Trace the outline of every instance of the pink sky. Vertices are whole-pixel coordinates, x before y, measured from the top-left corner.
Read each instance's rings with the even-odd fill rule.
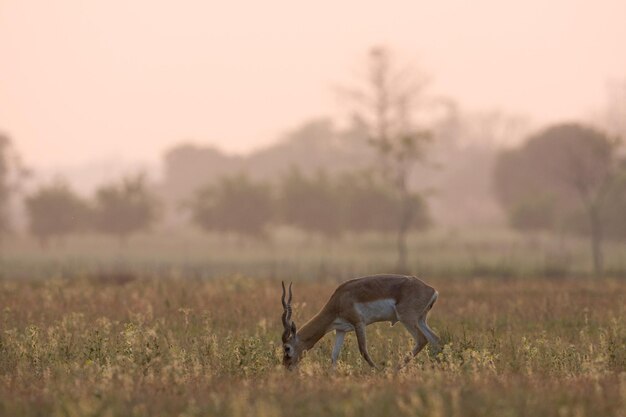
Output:
[[[212,143],[230,151],[245,151],[274,141],[284,132],[310,117],[341,113],[331,87],[351,81],[370,46],[384,43],[433,75],[433,92],[449,95],[470,110],[495,109],[527,115],[539,123],[586,116],[603,103],[607,79],[626,77],[626,1],[527,0],[523,1],[483,0],[394,1],[390,2],[358,1],[262,1],[54,0],[0,0],[0,129],[10,134],[27,163],[38,166],[72,164],[114,156],[155,162],[168,147],[184,140]]]

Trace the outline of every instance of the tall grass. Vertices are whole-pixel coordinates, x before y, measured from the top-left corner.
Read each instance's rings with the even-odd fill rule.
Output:
[[[445,342],[444,352],[436,356],[426,349],[402,371],[395,372],[395,365],[411,347],[410,335],[402,327],[379,323],[368,327],[369,350],[381,369],[372,371],[360,357],[353,335],[347,338],[337,371],[330,370],[331,335],[326,337],[306,356],[297,372],[285,372],[280,365],[280,289],[278,279],[238,276],[210,279],[200,276],[171,275],[155,277],[133,275],[98,277],[86,274],[37,280],[2,279],[0,285],[0,416],[353,416],[626,416],[626,281],[614,279],[547,279],[435,278],[426,280],[440,291],[440,296],[429,321]],[[322,306],[338,281],[328,277],[320,280],[297,280],[294,284],[294,318],[300,325]]]

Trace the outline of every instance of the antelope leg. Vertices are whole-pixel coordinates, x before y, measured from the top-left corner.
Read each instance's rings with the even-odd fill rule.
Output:
[[[345,333],[346,332],[337,330],[336,332],[336,336],[335,343],[332,353],[332,366],[335,367],[345,338]]]
[[[376,368],[376,367],[368,352],[367,348],[366,339],[365,324],[361,322],[355,325],[355,330],[358,344],[360,352],[364,358],[370,366]]]

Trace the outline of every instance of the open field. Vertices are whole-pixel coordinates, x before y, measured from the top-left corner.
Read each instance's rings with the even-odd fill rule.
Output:
[[[0,416],[361,416],[626,416],[626,280],[618,272],[600,280],[587,277],[588,257],[584,242],[521,238],[505,233],[478,236],[435,233],[411,239],[411,261],[416,273],[439,290],[440,296],[429,321],[447,345],[437,358],[427,348],[399,374],[394,367],[413,344],[403,327],[378,324],[368,327],[369,349],[382,370],[372,370],[361,360],[353,333],[347,338],[337,371],[330,371],[331,334],[306,355],[297,373],[286,373],[280,366],[280,279],[294,279],[294,318],[300,326],[322,306],[338,282],[353,276],[392,270],[393,260],[392,242],[373,238],[330,243],[280,237],[271,243],[225,243],[200,236],[137,237],[122,248],[105,239],[79,236],[41,253],[31,242],[19,240],[5,247],[0,268]],[[626,259],[624,245],[611,245],[606,259],[610,269],[620,271]]]
[[[440,298],[431,315],[431,324],[447,343],[444,353],[436,359],[425,350],[405,369],[397,374],[393,367],[412,344],[404,328],[379,324],[368,327],[370,351],[383,370],[373,372],[360,358],[353,335],[349,336],[337,372],[330,371],[331,337],[327,336],[304,360],[298,372],[288,374],[280,368],[280,297],[278,281],[237,277],[211,280],[181,277],[170,278],[107,280],[55,278],[43,281],[3,280],[0,284],[1,325],[0,342],[0,416],[124,416],[131,415],[170,416],[288,416],[348,415],[387,416],[625,416],[626,412],[626,282],[618,280],[497,280],[493,279],[429,280],[440,292]],[[337,283],[328,280],[295,282],[295,320],[299,323],[312,315],[323,303]]]
[[[362,275],[393,271],[396,259],[394,236],[363,235],[347,236],[337,241],[327,241],[306,236],[289,229],[277,229],[269,241],[240,241],[215,235],[205,235],[194,230],[174,230],[135,236],[124,245],[109,237],[97,236],[72,236],[60,242],[54,242],[43,252],[33,239],[18,237],[6,241],[0,251],[0,279],[47,279],[51,277],[78,278],[121,272],[141,277],[189,277],[216,278],[238,274],[255,278],[318,280],[330,277],[343,280]],[[495,278],[588,277],[592,268],[589,242],[585,239],[544,235],[523,235],[500,229],[482,230],[434,229],[430,232],[413,234],[409,240],[409,269],[423,277],[452,278],[491,277]],[[605,246],[606,276],[626,279],[626,242],[607,242]]]

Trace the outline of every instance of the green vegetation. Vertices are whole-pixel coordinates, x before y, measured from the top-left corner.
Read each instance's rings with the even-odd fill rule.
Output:
[[[99,236],[75,236],[41,253],[35,241],[16,240],[4,249],[0,272],[0,415],[41,416],[189,416],[308,415],[429,416],[621,416],[626,410],[626,280],[626,245],[614,243],[607,246],[607,270],[616,271],[609,278],[591,279],[586,275],[592,262],[584,241],[537,235],[527,237],[500,231],[478,234],[433,230],[410,236],[411,268],[441,293],[429,321],[447,344],[442,355],[434,358],[428,348],[398,374],[393,367],[413,344],[403,328],[379,324],[368,327],[369,351],[383,370],[373,371],[361,359],[353,336],[348,337],[337,372],[330,371],[331,337],[326,338],[307,355],[297,373],[285,373],[281,366],[280,279],[294,280],[294,319],[302,324],[321,307],[338,282],[355,276],[392,270],[396,258],[392,240],[375,235],[350,236],[329,244],[284,228],[271,243],[230,241],[199,233],[169,233],[162,236],[136,235],[122,248]]]
[[[602,130],[576,123],[551,126],[497,156],[494,144],[509,142],[521,129],[515,119],[499,114],[470,115],[450,100],[425,96],[427,80],[417,69],[399,67],[386,48],[372,48],[362,84],[344,91],[354,106],[352,122],[340,129],[329,119],[313,120],[287,134],[282,142],[244,157],[228,155],[209,147],[182,144],[166,153],[161,183],[150,185],[142,174],[99,186],[88,200],[60,181],[18,194],[26,173],[6,136],[0,135],[0,304],[0,416],[456,416],[461,417],[626,416],[626,161],[618,140]],[[331,337],[322,340],[306,356],[296,373],[281,369],[280,280],[295,281],[294,318],[300,324],[317,312],[339,282],[360,275],[410,271],[440,291],[430,322],[442,338],[442,353],[426,349],[401,372],[395,367],[414,344],[405,330],[378,324],[368,328],[369,351],[379,366],[372,370],[360,357],[353,337],[346,342],[337,370],[330,370]],[[498,199],[514,230],[502,229],[492,190],[494,183]],[[24,203],[29,234],[22,233],[18,203]]]
[[[442,336],[447,346],[437,358],[425,349],[407,368],[396,374],[393,367],[412,345],[405,329],[379,324],[368,327],[369,351],[383,369],[375,372],[361,360],[353,335],[349,335],[336,372],[330,371],[331,338],[327,337],[308,354],[297,372],[287,373],[280,367],[280,285],[277,279],[254,279],[234,276],[211,280],[186,276],[163,278],[87,277],[75,279],[61,277],[40,281],[0,280],[1,323],[0,344],[0,415],[31,416],[279,416],[283,415],[314,416],[326,415],[411,416],[618,416],[626,414],[626,282],[614,280],[552,280],[433,279],[427,281],[439,289],[440,300],[432,311],[431,324]],[[329,278],[319,281],[295,281],[295,319],[302,323],[321,307],[337,283]]]

